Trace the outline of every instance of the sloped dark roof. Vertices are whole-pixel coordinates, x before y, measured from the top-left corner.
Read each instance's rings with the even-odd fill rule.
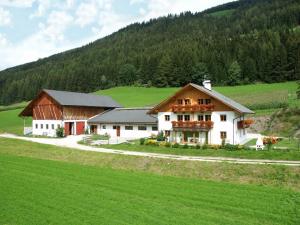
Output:
[[[182,88],[178,91],[172,96],[165,100],[160,103],[152,108],[148,113],[151,114],[155,114],[157,113],[157,109],[171,100],[176,95],[184,90],[189,87],[191,87],[195,88],[200,91],[222,102],[226,105],[242,114],[254,114],[254,112],[246,107],[225,96],[213,90],[210,90],[202,86],[196,84],[190,83],[189,84]]]
[[[108,96],[103,96],[91,94],[72,92],[63,91],[51,90],[44,89],[43,91],[45,92],[55,100],[61,105],[66,106],[79,106],[92,107],[96,107],[115,108],[122,107],[121,105]]]
[[[225,96],[221,94],[220,93],[213,90],[206,89],[205,87],[195,84],[191,83],[190,85],[203,92],[219,100],[225,104],[232,107],[233,108],[242,113],[249,114],[254,114],[254,112],[246,107]]]
[[[98,115],[93,117],[88,120],[88,123],[105,123],[124,124],[157,124],[157,117],[152,115],[147,114],[147,112],[151,109],[149,108],[117,108],[112,110],[106,111]]]

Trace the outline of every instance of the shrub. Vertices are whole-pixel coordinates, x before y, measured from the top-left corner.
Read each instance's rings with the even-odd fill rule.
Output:
[[[60,127],[59,126],[56,130],[56,136],[59,137],[64,137],[64,128]]]
[[[157,146],[158,144],[159,143],[155,140],[149,139],[146,141],[145,140],[145,145],[150,145]]]
[[[195,149],[200,149],[201,147],[198,143],[195,147]]]
[[[233,151],[240,149],[241,148],[237,145],[227,144],[224,146],[226,150]]]
[[[169,142],[166,142],[165,147],[169,147],[167,148],[171,147],[171,144]]]
[[[221,143],[222,147],[224,147],[226,143],[225,139],[222,139],[222,145]]]
[[[159,142],[159,146],[164,147],[166,146],[166,142]]]
[[[165,141],[165,139],[163,131],[162,131],[158,133],[156,140],[159,141]]]
[[[215,150],[217,150],[221,148],[221,146],[219,145],[210,145],[209,147]]]
[[[202,147],[203,150],[207,149],[208,147],[207,143],[206,145],[205,143]]]
[[[139,142],[140,140],[140,145],[144,145],[145,143],[145,138],[140,138]]]
[[[186,144],[184,145],[183,146],[184,149],[188,149],[190,147]]]
[[[177,143],[176,143],[172,145],[172,148],[179,148],[181,146]]]

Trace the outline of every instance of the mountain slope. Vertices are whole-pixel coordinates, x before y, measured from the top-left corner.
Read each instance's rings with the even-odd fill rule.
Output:
[[[0,72],[0,104],[7,104],[31,99],[41,88],[45,88],[89,92],[114,86],[138,84],[161,87],[168,86],[181,86],[189,82],[199,83],[204,76],[213,80],[214,84],[223,85],[234,85],[257,81],[268,82],[277,82],[298,79],[300,72],[300,5],[298,0],[242,0],[210,9],[200,13],[192,14],[188,12],[178,15],[158,18],[145,23],[139,23],[133,24],[107,37],[98,40],[85,46],[30,63],[5,70]]]

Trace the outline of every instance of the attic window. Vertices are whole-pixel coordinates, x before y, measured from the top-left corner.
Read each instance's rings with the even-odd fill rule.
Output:
[[[178,99],[177,102],[178,105],[182,105],[183,104],[183,100],[182,99]]]
[[[205,99],[205,104],[211,104],[211,99]]]
[[[191,100],[189,99],[185,99],[184,102],[185,100],[185,105],[190,105],[191,104]]]

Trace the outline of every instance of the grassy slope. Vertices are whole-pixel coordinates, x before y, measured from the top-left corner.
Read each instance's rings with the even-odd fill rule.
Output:
[[[296,100],[296,94],[297,86],[296,82],[284,82],[286,83],[265,84],[261,84],[247,85],[231,87],[214,87],[215,90],[243,104],[247,104],[268,103],[274,101],[289,101],[290,106],[300,106],[299,100]],[[172,95],[179,88],[153,88],[131,87],[119,87],[106,90],[97,91],[96,93],[110,96],[122,104],[127,107],[144,106],[154,105],[158,103],[168,97]]]
[[[235,165],[187,162],[175,162],[168,160],[147,159],[135,157],[116,156],[104,154],[75,151],[32,143],[12,140],[0,139],[0,177],[1,181],[0,190],[0,224],[7,224],[200,224],[296,224],[300,222],[299,213],[300,193],[276,187],[265,187],[254,185],[246,185],[207,181],[190,178],[163,176],[138,171],[151,169],[155,163],[161,169],[154,172],[159,174],[164,167],[174,171],[186,170],[193,174],[193,169],[197,169],[197,174],[206,173],[213,176],[217,171],[207,171],[207,168],[222,167],[219,171],[219,177],[233,171],[240,177],[244,172],[246,176],[253,172],[253,177],[260,177],[260,171],[264,171],[262,179],[283,181],[287,174],[293,173],[295,177],[295,183],[299,182],[297,168],[292,168],[271,166]],[[121,167],[125,165],[129,166],[128,171],[111,169],[110,166]],[[125,160],[142,163],[134,166],[129,163],[120,163]],[[197,166],[203,166],[202,170],[198,170]],[[52,159],[61,161],[51,161],[45,159]],[[256,178],[257,182],[262,181]],[[242,168],[246,168],[247,172]]]
[[[18,115],[21,111],[23,109],[13,109],[15,110],[0,111],[0,133],[3,132],[16,133],[14,134],[22,135],[23,133],[23,126],[24,122],[22,118],[18,117]],[[26,121],[26,126],[31,126],[31,119],[27,118]]]

